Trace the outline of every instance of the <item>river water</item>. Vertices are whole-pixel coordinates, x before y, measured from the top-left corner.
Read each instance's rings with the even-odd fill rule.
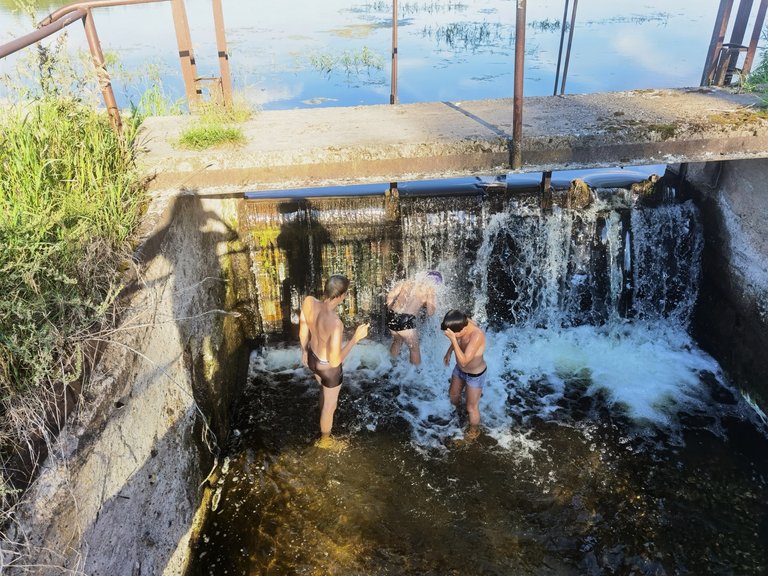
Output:
[[[671,183],[654,201],[623,188],[599,188],[591,205],[582,209],[561,208],[568,201],[557,195],[552,211],[540,211],[534,195],[477,182],[484,192],[441,196],[403,193],[396,207],[379,196],[250,202],[240,217],[247,227],[263,330],[274,334],[252,357],[249,380],[237,410],[231,442],[215,475],[211,516],[194,551],[192,574],[725,574],[758,575],[768,570],[768,439],[765,419],[686,333],[697,296],[703,233],[695,205]],[[348,274],[354,286],[341,314],[349,324],[371,321],[371,337],[356,347],[345,363],[345,380],[333,430],[345,446],[333,451],[316,447],[318,386],[302,366],[296,341],[279,342],[294,329],[299,296],[332,271]],[[466,415],[454,412],[446,394],[450,369],[441,364],[447,341],[438,329],[439,319],[452,306],[468,310],[487,331],[489,375],[481,402],[482,433],[476,438],[466,436]],[[421,324],[423,364],[417,369],[388,353],[389,338],[382,326],[382,298],[394,278],[438,268],[446,279],[438,291],[438,311]]]
[[[235,91],[253,105],[265,109],[389,103],[392,3],[375,0],[324,0],[289,0],[276,9],[267,2],[222,1]],[[593,0],[579,3],[565,92],[574,93],[650,88],[698,86],[717,11],[719,0],[646,0],[642,2]],[[512,97],[513,77],[516,2],[512,0],[401,0],[398,18],[398,96],[401,103]],[[166,1],[154,4],[96,9],[94,18],[104,50],[115,57],[108,64],[120,106],[137,103],[141,93],[159,80],[168,99],[184,98],[170,6]],[[540,0],[527,3],[525,95],[550,95],[554,92],[564,0]],[[210,4],[204,0],[186,0],[199,76],[218,76],[218,67]],[[33,29],[31,18],[12,12],[13,0],[0,1],[0,43]],[[19,58],[25,75],[36,66],[28,60],[36,53],[31,48],[0,62],[0,75],[7,76],[6,84],[17,85]],[[88,50],[81,25],[66,28],[68,52]],[[37,20],[66,2],[37,1]],[[62,35],[56,35],[42,43],[54,50]]]

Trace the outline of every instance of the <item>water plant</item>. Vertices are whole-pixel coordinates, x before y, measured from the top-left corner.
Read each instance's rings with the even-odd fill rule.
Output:
[[[335,72],[342,72],[348,77],[356,77],[364,73],[369,74],[380,71],[384,69],[384,57],[365,46],[357,50],[345,50],[339,54],[333,54],[325,52],[311,54],[308,58],[310,66],[328,77]]]

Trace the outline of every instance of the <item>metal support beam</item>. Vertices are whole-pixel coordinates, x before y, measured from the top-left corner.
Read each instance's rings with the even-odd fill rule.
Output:
[[[723,54],[718,69],[717,85],[726,85],[730,84],[741,51],[746,51],[746,47],[742,47],[742,45],[753,4],[753,0],[741,0],[738,8],[729,43],[732,48]]]
[[[121,120],[115,97],[112,88],[110,78],[105,66],[105,60],[96,29],[92,13],[89,8],[83,18],[83,23],[87,40],[96,71],[99,85],[112,126],[119,133],[121,133]]]
[[[197,73],[195,60],[191,42],[191,38],[184,0],[170,0],[171,2],[174,24],[177,40],[178,49],[187,99],[190,109],[194,108],[199,102],[201,93],[197,86]]]
[[[214,21],[219,65],[221,76],[221,85],[223,101],[226,107],[231,107],[233,103],[233,97],[231,76],[230,72],[224,22],[222,5],[221,0],[212,0]]]
[[[750,73],[754,57],[760,37],[762,32],[763,26],[768,8],[768,0],[761,0],[756,17],[750,42],[744,62],[742,66],[742,74],[746,76]]]
[[[517,0],[516,26],[515,33],[515,56],[514,79],[513,112],[513,136],[511,166],[513,170],[519,170],[522,166],[522,134],[523,100],[524,61],[525,43],[526,15],[526,0]]]
[[[395,104],[398,102],[397,89],[397,67],[398,45],[398,40],[397,36],[398,30],[398,0],[393,0],[392,31],[391,67],[391,85],[390,104]]]
[[[700,84],[702,86],[710,86],[712,82],[719,57],[723,44],[733,4],[733,0],[721,0],[715,22]]]
[[[571,19],[567,46],[562,78],[561,82],[560,95],[564,94],[569,64],[575,26],[577,9],[578,5],[578,0],[574,0],[573,6],[571,14]]]
[[[554,86],[553,92],[553,96],[557,95],[557,90],[559,79],[565,32],[567,27],[566,22],[568,12],[569,0],[565,0],[564,5],[564,10],[563,17],[561,25],[561,31],[560,40],[556,70]]]

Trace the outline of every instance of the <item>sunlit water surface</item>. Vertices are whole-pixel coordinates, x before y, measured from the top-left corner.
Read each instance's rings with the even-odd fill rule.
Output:
[[[266,2],[222,1],[232,76],[236,92],[263,109],[276,109],[389,103],[392,24],[392,3],[388,1],[312,0],[289,0],[277,6]],[[578,6],[565,92],[574,93],[635,89],[698,86],[717,13],[719,0],[648,0],[641,2],[594,0]],[[408,2],[400,0],[398,18],[398,98],[401,103],[512,97],[513,89],[516,2],[509,0],[431,0]],[[160,80],[165,95],[171,100],[185,97],[169,2],[95,9],[93,15],[120,107],[138,103],[141,94]],[[527,15],[524,94],[551,95],[555,89],[564,0],[540,0],[527,3]],[[211,4],[204,0],[185,1],[199,77],[219,76]],[[12,0],[1,0],[0,5],[0,43],[34,30],[34,23],[66,2],[38,1],[35,19],[14,12]],[[0,97],[34,68],[35,49],[30,49],[0,61],[0,76],[8,78]],[[75,23],[42,43],[56,54],[61,38],[66,37],[64,53],[88,52],[82,25]],[[101,97],[94,83],[91,88],[97,100]],[[561,80],[565,65],[563,56],[560,68]]]

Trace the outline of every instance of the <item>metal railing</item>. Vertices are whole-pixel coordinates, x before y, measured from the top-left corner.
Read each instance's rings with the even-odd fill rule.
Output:
[[[748,45],[742,45],[752,10],[754,0],[740,0],[732,28],[730,42],[724,42],[726,33],[729,23],[734,0],[721,0],[715,22],[700,84],[702,86],[725,86],[730,85],[733,75],[737,70],[738,58],[743,52],[745,56],[740,72],[742,76],[747,76],[750,71],[768,9],[768,0],[761,0],[755,18],[752,34]]]
[[[207,81],[215,81],[218,85],[223,103],[227,106],[232,105],[232,88],[221,0],[212,0],[220,76],[219,78],[198,77],[184,0],[91,0],[70,4],[52,13],[39,23],[36,30],[0,46],[0,59],[36,43],[78,20],[82,20],[91,55],[96,69],[99,85],[111,123],[117,132],[121,130],[121,120],[95,24],[92,11],[94,8],[162,2],[170,2],[171,6],[182,72],[188,104],[192,110],[199,102],[202,94],[201,83]]]

